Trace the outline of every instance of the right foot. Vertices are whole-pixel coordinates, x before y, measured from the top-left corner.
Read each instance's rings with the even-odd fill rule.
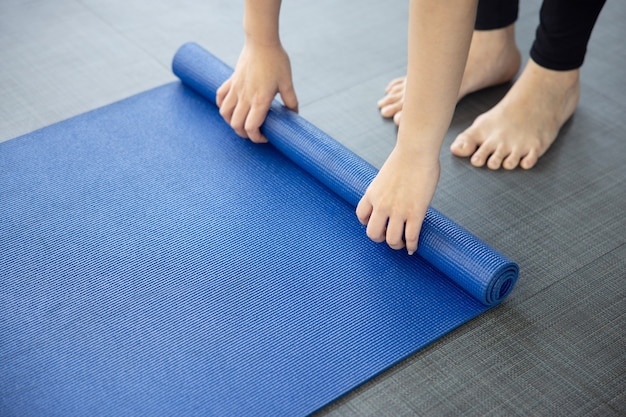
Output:
[[[468,94],[489,87],[505,83],[512,80],[519,70],[521,63],[520,53],[515,43],[514,24],[504,28],[486,31],[474,31],[458,97],[458,101]],[[386,89],[386,95],[378,103],[382,116],[386,118],[393,118],[395,123],[399,124],[401,118],[404,99],[405,76],[391,81]]]

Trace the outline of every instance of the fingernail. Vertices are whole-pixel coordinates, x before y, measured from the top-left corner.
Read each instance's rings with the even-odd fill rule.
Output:
[[[410,256],[414,254],[416,252],[414,251],[408,251],[408,255]]]

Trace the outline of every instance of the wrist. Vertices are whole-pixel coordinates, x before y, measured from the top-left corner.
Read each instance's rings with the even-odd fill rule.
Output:
[[[278,35],[255,32],[251,32],[245,31],[245,44],[248,46],[266,48],[282,48],[282,44]]]
[[[243,22],[243,27],[247,43],[262,46],[271,46],[275,47],[281,45],[279,34],[279,24],[280,0],[265,0],[260,2],[252,0],[246,0]]]
[[[441,133],[430,131],[427,129],[402,129],[402,125],[399,130],[396,144],[394,148],[394,152],[398,152],[416,162],[423,163],[439,163],[440,152],[444,137]]]

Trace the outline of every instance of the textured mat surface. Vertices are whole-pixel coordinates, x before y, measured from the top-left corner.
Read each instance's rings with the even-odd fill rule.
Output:
[[[593,33],[581,74],[581,104],[552,147],[532,171],[495,172],[473,168],[469,161],[450,156],[449,145],[475,118],[495,105],[511,85],[507,85],[470,95],[459,103],[441,153],[442,173],[433,206],[518,262],[523,274],[504,305],[480,315],[321,410],[317,415],[339,417],[458,416],[516,416],[626,416],[626,280],[626,192],[626,142],[623,135],[626,130],[626,55],[622,46],[626,33],[626,2],[608,1]],[[175,80],[171,67],[172,56],[184,41],[195,39],[233,67],[244,41],[241,27],[242,3],[225,0],[0,0],[0,142]],[[397,132],[394,123],[380,117],[376,104],[389,80],[406,73],[406,31],[408,2],[384,2],[373,0],[282,1],[281,36],[290,57],[302,115],[378,168],[394,146]],[[522,0],[515,34],[525,62],[534,37],[541,0]]]
[[[354,204],[376,170],[296,115],[274,108],[265,132],[279,150],[270,145],[257,146],[236,137],[208,100],[229,69],[194,45],[186,45],[178,52],[174,69],[187,85],[172,83],[0,144],[0,327],[0,415],[58,415],[301,415],[313,412],[500,301],[513,287],[518,272],[515,264],[436,211],[428,212],[419,257],[369,242],[354,215]]]

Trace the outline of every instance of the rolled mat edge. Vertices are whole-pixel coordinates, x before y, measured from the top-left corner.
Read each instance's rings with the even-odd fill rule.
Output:
[[[505,299],[515,286],[519,273],[519,268],[517,264],[438,211],[429,207],[420,232],[418,254],[456,283],[480,302],[488,306],[496,305]],[[376,175],[376,168],[297,114],[274,102],[261,129],[272,145],[311,175],[355,207]],[[178,76],[182,83],[214,104],[216,100],[216,90],[232,73],[233,69],[196,43],[190,42],[181,46],[175,54],[172,64],[173,73]]]

